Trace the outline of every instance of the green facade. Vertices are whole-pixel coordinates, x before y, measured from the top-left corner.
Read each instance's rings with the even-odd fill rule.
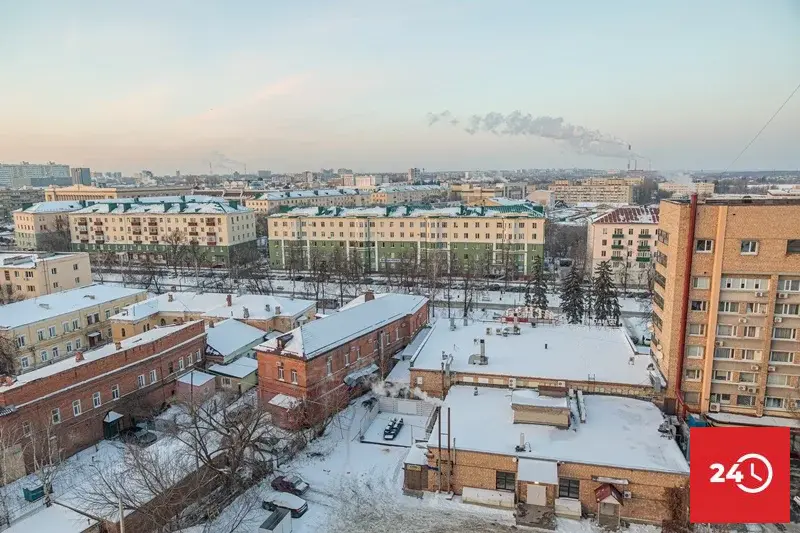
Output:
[[[169,245],[157,244],[118,244],[108,243],[104,244],[86,243],[73,243],[71,247],[73,252],[87,252],[91,254],[115,252],[116,253],[147,254],[166,254],[171,247]],[[248,242],[227,246],[202,246],[201,248],[210,264],[229,264],[231,255],[237,251],[243,251],[249,248],[255,248],[256,244],[254,240]]]

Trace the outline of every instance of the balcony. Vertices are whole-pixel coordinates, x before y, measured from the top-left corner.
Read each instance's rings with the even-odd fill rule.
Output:
[[[141,228],[134,228],[132,231],[133,234],[136,235],[141,235],[142,233]]]
[[[103,224],[103,222],[99,220],[97,220],[93,222],[94,227],[95,226],[102,226]]]
[[[624,247],[624,245],[622,244],[612,244],[611,247],[613,249],[623,249]]]
[[[84,235],[88,236],[88,230],[86,229],[83,229],[78,232],[82,235]]]
[[[637,257],[636,260],[638,262],[650,262],[652,258],[648,257]]]
[[[665,289],[666,277],[661,274],[657,271],[654,271],[654,282],[660,286]]]
[[[216,238],[212,237],[209,237],[206,242],[208,246],[209,245],[212,246],[216,246],[217,242]]]
[[[189,241],[190,246],[191,245],[197,245],[199,244],[198,240],[194,239],[193,239]]]
[[[206,225],[211,226],[215,226],[216,224],[216,223],[215,219],[211,218],[210,219],[206,219]]]
[[[146,224],[150,227],[156,227],[158,226],[158,222],[156,221],[150,221]]]
[[[624,238],[624,233],[613,233],[611,238],[620,239]]]
[[[79,224],[77,225],[77,229],[80,231],[84,231],[88,230],[88,226],[84,223],[85,224]]]
[[[101,238],[97,239],[95,239],[95,244],[103,244],[105,243],[105,239]]]
[[[188,226],[193,227],[197,227],[198,225],[198,223],[196,222],[188,222]]]
[[[77,219],[77,221],[79,225],[84,225],[84,227],[87,223],[87,218],[85,217],[81,217]]]
[[[139,239],[140,240],[136,240],[136,238],[133,242],[134,244],[138,244],[139,245],[143,243],[143,241]]]
[[[103,236],[104,234],[105,233],[101,230],[96,230],[95,232],[94,230],[94,235],[99,236]]]
[[[141,226],[141,220],[137,219],[132,219],[130,223],[134,226]]]
[[[651,249],[652,248],[648,245],[638,245],[637,247],[637,251],[650,251]]]
[[[88,238],[86,239],[80,239],[80,243],[84,244],[88,244],[89,242]]]
[[[667,258],[665,254],[658,252],[657,251],[654,255],[655,261],[659,263],[662,267],[667,267]]]
[[[150,228],[148,232],[149,235],[156,235],[159,233],[157,228]]]

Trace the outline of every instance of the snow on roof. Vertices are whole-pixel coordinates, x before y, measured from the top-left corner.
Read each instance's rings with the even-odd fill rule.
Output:
[[[689,466],[674,440],[664,438],[658,430],[664,416],[653,403],[643,400],[611,396],[585,395],[584,400],[588,415],[585,423],[575,423],[568,429],[532,424],[514,424],[510,402],[511,394],[510,390],[480,387],[478,395],[473,395],[473,387],[455,386],[450,389],[443,406],[450,408],[450,436],[456,440],[460,450],[499,454],[527,458],[683,474],[688,476]],[[519,445],[521,432],[531,451],[516,452],[515,447]],[[434,428],[427,446],[435,446],[439,428]]]
[[[404,464],[423,465],[427,465],[428,461],[427,456],[428,450],[426,445],[421,443],[416,443],[410,447],[408,454],[404,460]]]
[[[287,409],[290,409],[298,405],[301,402],[297,398],[290,396],[282,394],[278,394],[271,399],[270,399],[268,403],[275,406],[280,407]]]
[[[518,481],[542,483],[557,485],[558,483],[557,463],[552,461],[544,461],[526,458],[518,460],[518,472],[517,477]]]
[[[291,208],[283,212],[275,213],[270,217],[391,217],[495,217],[507,215],[540,218],[544,216],[543,207],[529,202],[525,202],[518,205],[488,206],[475,207],[461,204],[447,207],[434,207],[430,205],[400,205],[369,207],[299,207]]]
[[[227,293],[202,293],[186,291],[166,293],[142,302],[125,307],[122,312],[114,317],[117,320],[136,321],[160,312],[202,314],[206,317],[245,319],[245,308],[249,319],[259,320],[270,319],[276,316],[287,316],[293,317],[302,314],[315,305],[314,301],[254,294],[231,294],[231,306],[227,306]],[[276,313],[280,306],[280,315]]]
[[[363,294],[354,298],[342,306],[338,310],[339,312],[344,311],[365,303],[366,299],[366,294]],[[383,297],[391,293],[372,293],[375,299]]]
[[[410,384],[410,360],[400,360],[393,368],[386,378],[386,381],[399,384]]]
[[[424,297],[414,295],[396,294],[387,295],[356,306],[321,319],[315,320],[295,329],[283,336],[265,341],[258,348],[267,351],[278,351],[280,339],[287,338],[280,353],[295,355],[302,358],[309,359],[333,349],[349,341],[415,312],[428,300]]]
[[[210,381],[215,379],[215,376],[201,371],[196,370],[192,370],[192,371],[185,373],[177,379],[177,381],[186,384],[194,386],[201,386]]]
[[[79,254],[71,253],[31,252],[13,252],[9,253],[0,253],[0,266],[7,268],[34,268],[37,262],[42,262],[52,260],[60,259],[71,256],[76,256]]]
[[[563,380],[587,381],[591,378],[600,383],[651,385],[650,372],[647,367],[652,363],[650,356],[636,355],[623,328],[582,326],[578,325],[538,325],[535,329],[522,323],[519,335],[510,334],[506,337],[494,333],[501,323],[475,321],[464,327],[458,319],[455,331],[450,331],[448,321],[440,318],[434,322],[431,333],[426,341],[412,358],[412,369],[441,370],[442,352],[453,355],[450,371],[484,374]],[[475,365],[468,362],[470,355],[479,353],[479,339],[485,339],[485,352],[488,359],[488,365]],[[491,328],[492,334],[486,335],[486,328]]]
[[[730,413],[706,413],[705,416],[714,422],[725,424],[748,426],[771,427],[787,427],[800,429],[800,420],[789,418],[773,416],[763,416],[759,417]]]
[[[233,354],[241,349],[255,344],[255,343],[263,341],[266,332],[235,319],[227,319],[215,324],[213,328],[207,328],[207,345],[224,357]]]
[[[425,184],[421,185],[384,185],[378,186],[376,192],[387,192],[385,193],[402,192],[427,191],[442,191],[446,190],[446,186],[431,184]]]
[[[208,368],[207,370],[215,374],[223,375],[241,379],[257,371],[258,364],[256,360],[248,357],[242,357],[228,364],[216,364]]]
[[[119,200],[115,202],[106,201],[89,206],[74,212],[78,215],[85,214],[165,214],[223,214],[252,212],[247,208],[239,205],[235,207],[225,200],[214,197],[214,201],[202,202],[183,202],[179,201],[158,203],[150,202],[133,202],[129,203]]]
[[[321,189],[299,190],[271,191],[263,194],[256,199],[261,200],[272,200],[270,201],[280,200],[306,198],[344,196],[365,195],[370,193],[356,189],[350,188],[342,188],[338,189]]]
[[[97,521],[56,503],[48,507],[44,506],[39,510],[25,518],[16,522],[7,529],[5,529],[5,533],[57,532],[62,533],[81,533],[98,523]]]
[[[73,289],[49,295],[25,300],[0,307],[0,328],[11,328],[46,320],[89,307],[106,304],[120,298],[146,294],[146,290],[126,288],[113,285],[95,284],[85,287]]]
[[[20,212],[40,214],[53,213],[61,213],[75,211],[84,207],[85,203],[82,204],[80,201],[47,201],[33,204],[33,205],[25,209],[17,210]]]
[[[569,408],[569,403],[566,396],[557,397],[543,396],[534,390],[526,389],[518,389],[511,392],[511,405],[523,405],[539,407],[556,408]]]
[[[594,224],[659,224],[659,208],[652,206],[627,206],[617,208],[597,216],[593,220]]]
[[[112,342],[90,351],[83,352],[83,360],[77,361],[75,357],[70,357],[38,369],[18,375],[14,384],[7,387],[14,387],[51,376],[118,353],[138,345],[145,344],[164,337],[198,322],[197,321],[174,326],[157,327],[141,334],[124,339],[120,342],[121,348],[116,348],[116,343]],[[0,391],[5,390],[6,387],[0,387]]]

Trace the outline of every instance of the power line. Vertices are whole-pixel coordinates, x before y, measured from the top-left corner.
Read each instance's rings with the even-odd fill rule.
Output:
[[[800,89],[800,84],[799,82],[792,92],[758,132],[742,150],[736,157],[726,168],[723,173],[727,172],[740,158],[758,138],[761,134],[770,124],[786,105]]]

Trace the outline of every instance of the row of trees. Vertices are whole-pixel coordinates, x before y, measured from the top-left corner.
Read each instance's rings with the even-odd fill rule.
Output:
[[[570,324],[579,324],[591,319],[596,324],[619,326],[621,311],[616,286],[614,282],[611,267],[607,260],[597,266],[589,285],[585,287],[583,270],[574,265],[561,287],[561,309]]]

